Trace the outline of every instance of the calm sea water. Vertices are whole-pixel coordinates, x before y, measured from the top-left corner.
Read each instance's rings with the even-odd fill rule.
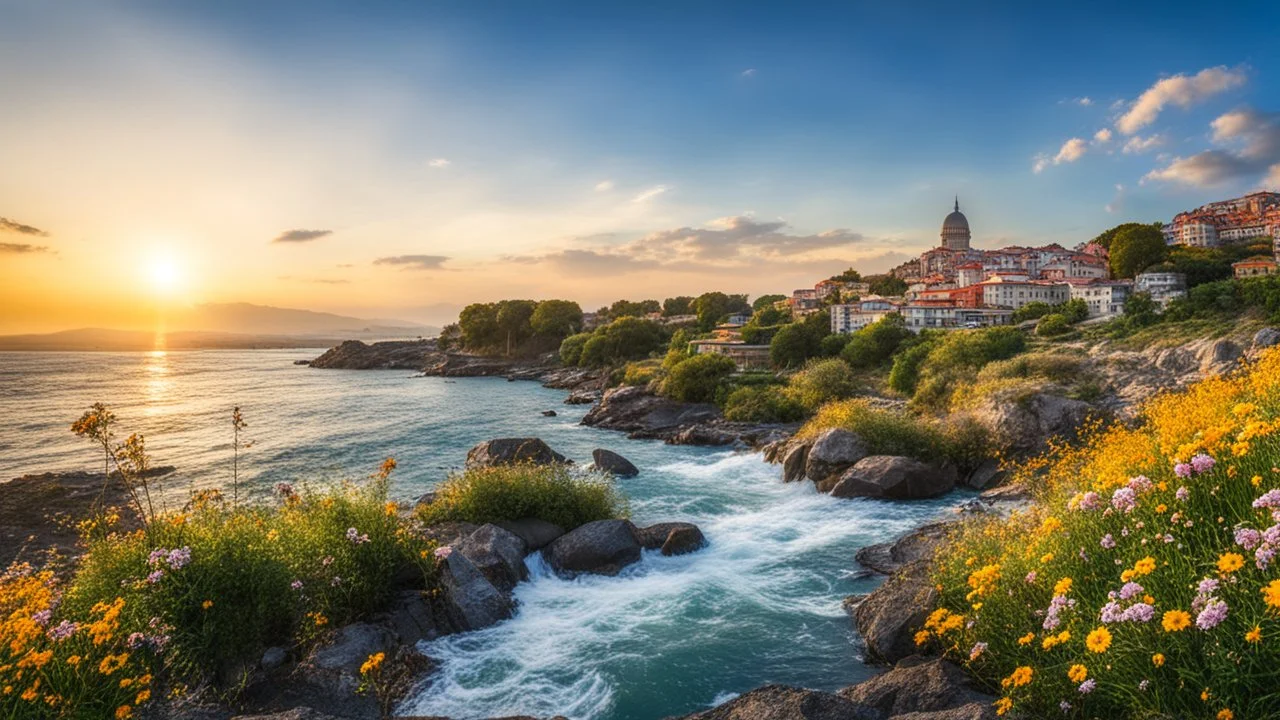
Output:
[[[536,435],[578,462],[587,462],[594,447],[622,452],[642,469],[640,477],[621,481],[637,523],[690,519],[702,528],[711,545],[698,553],[670,559],[651,552],[618,577],[563,580],[548,572],[537,556],[530,557],[531,581],[519,585],[517,617],[487,630],[444,638],[424,646],[441,668],[399,708],[404,715],[444,715],[464,719],[518,714],[565,715],[576,720],[649,720],[703,709],[764,683],[779,682],[831,690],[867,678],[850,622],[839,604],[847,594],[869,591],[877,581],[851,577],[857,548],[896,537],[956,503],[957,499],[907,503],[835,499],[816,493],[811,484],[782,484],[779,469],[748,453],[663,445],[577,425],[587,407],[562,405],[564,392],[496,379],[415,378],[410,372],[318,370],[291,364],[320,352],[291,350],[146,353],[0,353],[0,481],[25,473],[96,468],[98,457],[86,442],[74,437],[68,427],[90,402],[104,401],[118,413],[121,433],[143,432],[156,462],[179,467],[165,482],[175,494],[230,482],[231,407],[241,405],[253,445],[240,460],[250,490],[264,495],[276,481],[323,483],[368,474],[388,455],[399,460],[393,491],[402,498],[417,497],[462,464],[469,447],[491,437]],[[539,415],[550,408],[560,413],[552,419]]]

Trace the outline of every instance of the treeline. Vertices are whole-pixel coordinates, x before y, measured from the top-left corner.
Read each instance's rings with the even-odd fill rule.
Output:
[[[652,299],[637,301],[619,300],[596,311],[597,322],[602,324],[625,317],[645,317],[658,312],[665,318],[690,315],[695,316],[698,329],[708,332],[731,315],[739,313],[751,313],[752,307],[746,294],[730,294],[714,291],[697,296],[678,296],[666,299],[660,303]],[[786,296],[764,296],[782,299]]]
[[[493,303],[472,303],[461,311],[458,323],[447,326],[442,332],[439,341],[440,347],[445,350],[462,349],[472,352],[522,356],[537,354],[556,349],[565,338],[582,330],[584,317],[580,307],[576,302],[555,299],[542,301],[524,300],[505,300]]]

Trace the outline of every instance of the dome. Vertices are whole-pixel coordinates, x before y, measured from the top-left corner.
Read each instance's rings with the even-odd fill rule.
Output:
[[[941,231],[941,247],[953,250],[968,250],[971,237],[970,227],[966,217],[959,209],[957,197],[953,211],[944,220]]]

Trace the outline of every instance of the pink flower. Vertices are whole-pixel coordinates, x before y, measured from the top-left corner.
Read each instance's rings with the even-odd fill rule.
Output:
[[[1100,544],[1104,549],[1112,549],[1116,546],[1116,542],[1112,535],[1108,533],[1101,539]]]
[[[451,554],[453,550],[450,546],[441,546],[434,551],[434,557],[438,560],[443,560],[448,558]]]
[[[1197,627],[1202,630],[1207,631],[1215,627],[1225,620],[1228,614],[1228,607],[1226,603],[1217,599],[1212,599],[1206,604],[1204,608],[1197,617],[1196,622]]]
[[[1082,496],[1078,505],[1079,509],[1088,511],[1098,509],[1101,505],[1101,501],[1097,492],[1091,491],[1087,491]]]
[[[1192,468],[1197,475],[1208,471],[1214,467],[1216,461],[1212,457],[1204,453],[1200,453],[1193,457],[1190,462]]]
[[[1123,487],[1116,490],[1113,494],[1111,502],[1112,506],[1117,510],[1127,513],[1131,512],[1136,506],[1136,493],[1130,487]]]
[[[1192,474],[1192,465],[1185,463],[1179,463],[1174,466],[1174,472],[1176,476],[1183,478],[1189,478]]]

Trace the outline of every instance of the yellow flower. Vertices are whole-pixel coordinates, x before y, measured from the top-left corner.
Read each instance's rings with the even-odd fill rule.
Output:
[[[1033,669],[1028,666],[1020,666],[1013,671],[1009,676],[1002,681],[1002,686],[1007,687],[1011,686],[1016,687],[1025,686],[1031,682],[1033,675]]]
[[[1211,696],[1211,694],[1208,688],[1205,688],[1202,692],[1200,696],[1201,700],[1207,702]]]
[[[1262,634],[1260,626],[1255,625],[1255,627],[1246,633],[1245,636],[1246,641],[1252,643],[1256,643],[1260,642],[1262,638]]]
[[[1033,632],[1030,632],[1023,636],[1018,639],[1018,644],[1024,646],[1028,645],[1033,642],[1035,637]]]
[[[1169,610],[1164,613],[1162,619],[1162,626],[1166,632],[1176,632],[1186,629],[1191,623],[1191,619],[1190,614],[1185,611],[1179,610]]]
[[[1162,653],[1157,653],[1152,656],[1152,662],[1155,667],[1162,667],[1165,661],[1165,657]]]
[[[1135,575],[1135,571],[1132,569],[1127,569],[1122,572],[1120,577],[1122,582],[1127,582],[1131,580]]]
[[[1216,716],[1216,720],[1234,720],[1234,715],[1231,710],[1224,708],[1218,712]]]
[[[151,691],[148,689],[144,689],[136,695],[134,703],[136,705],[142,705],[149,701],[151,697]]]
[[[1089,633],[1086,639],[1086,647],[1091,651],[1097,653],[1104,653],[1110,646],[1112,641],[1112,637],[1109,631],[1104,627],[1098,627]]]
[[[1054,587],[1053,590],[1054,595],[1066,595],[1071,591],[1073,583],[1072,577],[1064,577],[1057,582]]]
[[[103,675],[110,675],[125,665],[129,658],[128,653],[124,653],[117,655],[108,655],[104,657],[99,666],[99,672]]]
[[[1081,683],[1088,677],[1088,671],[1085,665],[1079,664],[1075,664],[1070,667],[1067,674],[1070,680],[1075,683]]]
[[[1164,514],[1167,510],[1167,505],[1161,503],[1156,506],[1155,511],[1159,514]]]
[[[1157,562],[1152,557],[1148,556],[1135,563],[1134,570],[1138,575],[1147,575],[1154,571]]]
[[[1261,590],[1266,605],[1275,609],[1280,610],[1280,580],[1274,580]]]
[[[999,717],[1005,715],[1012,707],[1013,703],[1011,699],[1007,697],[1004,697],[995,702],[994,706],[996,709],[996,713]]]
[[[66,659],[66,663],[71,666],[75,667],[79,665],[81,661],[81,657],[78,655],[71,655]]]
[[[266,539],[270,542],[276,541],[279,537],[279,532],[275,529],[271,529],[266,535]]]
[[[202,609],[207,610],[211,608],[214,604],[212,600],[206,600],[202,602]]]
[[[122,705],[116,709],[114,716],[117,720],[126,720],[134,715],[131,707],[127,705]]]
[[[1047,564],[1053,561],[1055,556],[1052,552],[1043,555],[1040,559],[1040,564]]]
[[[398,513],[398,508],[396,503],[392,501],[388,501],[384,506],[384,510],[385,514],[389,517],[395,517]]]
[[[928,642],[931,636],[930,632],[926,630],[921,630],[914,634],[914,641],[916,646],[923,646]]]
[[[1254,475],[1251,479],[1251,483],[1255,488],[1260,487],[1263,478],[1259,475]]]
[[[29,688],[21,694],[20,698],[27,702],[32,702],[36,700],[38,696],[37,688],[38,686],[38,680],[37,683]]]
[[[365,662],[361,665],[360,672],[362,675],[366,675],[377,670],[381,665],[385,658],[385,653],[379,652],[369,656]]]
[[[1244,564],[1244,560],[1241,554],[1228,552],[1220,556],[1217,562],[1217,568],[1221,573],[1228,574],[1240,569]]]

